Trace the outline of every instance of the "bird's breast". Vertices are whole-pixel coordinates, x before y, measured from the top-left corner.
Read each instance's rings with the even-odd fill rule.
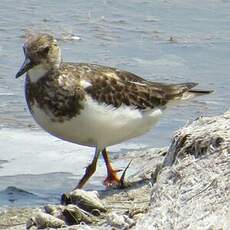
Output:
[[[66,120],[70,120],[80,114],[83,107],[83,103],[85,95],[81,90],[73,88],[70,89],[63,86],[60,86],[57,80],[47,78],[41,79],[35,83],[30,81],[29,77],[26,77],[25,90],[26,100],[29,108],[33,116],[34,111],[33,107],[36,103],[36,107],[38,107],[42,110],[49,116],[51,121],[55,121],[62,122]]]

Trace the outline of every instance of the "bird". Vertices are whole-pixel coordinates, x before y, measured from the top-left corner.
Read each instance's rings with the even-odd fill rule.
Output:
[[[118,175],[118,170],[114,169],[109,156],[108,147],[128,140],[141,135],[149,131],[158,121],[165,110],[169,106],[196,96],[208,94],[213,91],[193,89],[198,84],[193,82],[173,84],[169,84],[150,81],[138,76],[133,73],[116,68],[96,64],[65,62],[62,60],[61,49],[53,35],[46,33],[34,33],[26,36],[23,48],[25,58],[24,62],[16,75],[16,79],[26,73],[25,82],[25,97],[30,112],[37,123],[46,131],[52,135],[66,141],[85,146],[95,147],[95,153],[92,162],[86,167],[85,172],[75,188],[81,189],[96,170],[98,158],[102,154],[107,170],[107,176],[103,184],[108,187],[120,184],[121,179]]]

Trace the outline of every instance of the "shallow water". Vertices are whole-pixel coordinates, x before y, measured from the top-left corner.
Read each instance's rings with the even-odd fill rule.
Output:
[[[229,57],[230,49],[230,32],[229,28],[230,14],[230,2],[222,0],[157,1],[143,0],[111,1],[107,0],[97,1],[70,1],[6,0],[1,0],[0,5],[0,145],[0,189],[4,194],[8,194],[7,186],[13,186],[31,192],[40,197],[42,202],[49,198],[56,197],[62,192],[72,188],[83,174],[84,168],[90,161],[94,150],[62,141],[48,135],[35,124],[26,108],[23,90],[23,78],[15,80],[14,76],[23,60],[22,44],[25,31],[30,30],[51,32],[57,37],[62,48],[64,60],[69,61],[97,63],[112,66],[131,71],[150,80],[170,82],[187,82],[192,81],[200,83],[200,88],[207,89],[214,89],[216,93],[204,97],[200,97],[168,110],[156,127],[148,134],[112,148],[112,153],[151,146],[159,147],[168,145],[173,132],[190,120],[202,115],[217,115],[229,109],[230,99],[229,85],[230,61]],[[102,188],[101,183],[105,174],[102,160],[99,161],[99,169],[94,179],[90,181],[88,188]],[[0,205],[22,205],[33,204],[33,198],[26,203],[25,199],[8,199],[0,194]],[[126,167],[124,162],[116,167]]]

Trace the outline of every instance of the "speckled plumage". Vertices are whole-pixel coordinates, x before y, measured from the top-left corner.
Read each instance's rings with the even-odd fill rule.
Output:
[[[159,107],[163,109],[167,102],[181,96],[186,91],[195,85],[194,83],[189,83],[177,85],[168,85],[160,83],[147,81],[131,73],[117,69],[100,65],[80,63],[79,64],[71,63],[62,63],[59,68],[50,71],[35,83],[31,82],[28,75],[26,79],[26,94],[27,102],[31,111],[31,105],[33,105],[36,99],[39,106],[44,110],[48,110],[53,114],[52,121],[62,122],[80,114],[80,110],[84,108],[85,93],[89,95],[99,103],[103,103],[107,105],[112,105],[115,109],[123,105],[132,106],[137,109],[143,110],[147,110]],[[84,81],[88,83],[87,87],[82,86],[81,81]]]
[[[33,110],[32,108],[35,103],[48,114],[52,113],[51,120],[54,122],[62,122],[65,120],[69,120],[73,117],[80,113],[80,110],[83,109],[83,101],[85,97],[85,92],[83,88],[79,84],[79,78],[71,76],[66,75],[59,70],[58,71],[54,70],[49,72],[35,83],[31,82],[29,76],[26,77],[25,90],[26,88],[26,100],[30,110],[33,114]]]

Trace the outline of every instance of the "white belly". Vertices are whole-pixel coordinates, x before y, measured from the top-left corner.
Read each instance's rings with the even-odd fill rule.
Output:
[[[66,120],[61,123],[51,121],[51,117],[48,115],[35,104],[32,107],[32,114],[37,123],[48,132],[55,136],[68,141],[87,146],[97,146],[101,149],[107,146],[113,145],[132,138],[141,135],[150,130],[150,129],[159,119],[162,112],[160,108],[142,112],[133,108],[132,109],[124,105],[116,109],[114,107],[103,104],[99,104],[90,98],[87,98],[87,102],[85,102],[84,108],[80,114],[70,120]]]

